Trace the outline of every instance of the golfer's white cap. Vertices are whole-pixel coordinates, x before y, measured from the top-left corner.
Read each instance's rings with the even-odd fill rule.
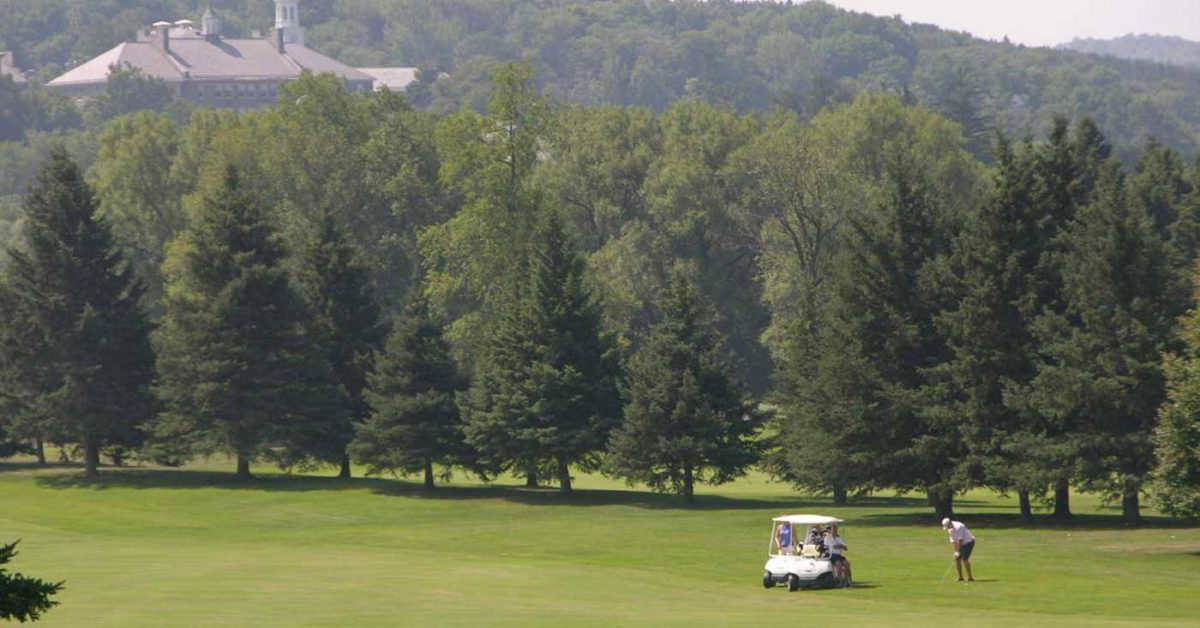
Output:
[[[951,521],[949,518],[943,518],[941,522],[941,524],[944,529],[950,527]]]

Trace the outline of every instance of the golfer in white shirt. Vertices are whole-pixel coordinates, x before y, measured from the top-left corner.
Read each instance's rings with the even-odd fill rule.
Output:
[[[942,527],[949,533],[949,539],[955,550],[954,555],[958,573],[958,581],[963,581],[963,566],[965,563],[967,574],[967,580],[973,581],[970,559],[975,545],[975,538],[964,524],[958,521],[954,521],[945,517],[942,521]]]

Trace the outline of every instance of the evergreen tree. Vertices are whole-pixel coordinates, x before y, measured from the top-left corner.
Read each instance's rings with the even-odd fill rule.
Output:
[[[1180,322],[1180,333],[1184,346],[1178,353],[1168,354],[1164,360],[1169,398],[1159,411],[1159,422],[1155,432],[1155,442],[1157,462],[1153,477],[1153,492],[1155,504],[1164,512],[1176,516],[1194,518],[1200,516],[1200,308],[1193,308]],[[1193,302],[1200,302],[1200,267],[1195,274],[1195,294]]]
[[[1130,199],[1136,207],[1151,217],[1155,232],[1164,240],[1170,240],[1176,224],[1180,219],[1180,208],[1190,189],[1181,157],[1174,151],[1151,138],[1144,148],[1128,180]]]
[[[374,353],[383,342],[385,335],[369,272],[358,260],[356,249],[336,222],[331,211],[321,211],[314,231],[302,245],[297,257],[296,287],[306,301],[310,314],[308,329],[314,343],[322,349],[343,394],[342,403],[347,423],[333,428],[320,442],[302,444],[301,448],[317,458],[341,465],[339,477],[350,478],[350,460],[346,447],[353,438],[355,426],[365,420],[370,410],[364,392]]]
[[[158,393],[165,407],[155,426],[155,434],[164,448],[181,456],[225,453],[236,457],[238,478],[250,478],[250,462],[274,453],[284,465],[297,462],[301,455],[295,445],[344,438],[345,417],[340,394],[327,362],[305,330],[306,308],[292,287],[283,264],[285,252],[260,200],[245,190],[236,169],[227,165],[210,185],[180,240],[173,246],[167,262],[168,288],[167,312],[160,340]]]
[[[807,369],[783,381],[791,389],[784,395],[786,416],[776,441],[779,447],[770,460],[783,462],[783,477],[801,486],[833,490],[835,501],[844,501],[848,489],[868,490],[883,486],[924,489],[940,514],[951,512],[953,493],[966,485],[957,475],[957,465],[965,457],[956,418],[938,410],[939,389],[930,378],[931,369],[947,360],[948,350],[933,321],[940,308],[936,282],[931,281],[938,258],[948,253],[950,222],[915,164],[894,153],[883,157],[883,191],[873,206],[850,215],[828,280],[830,295],[827,312],[808,329],[799,330],[807,340],[791,361],[807,362]]]
[[[481,466],[493,474],[508,470],[526,474],[526,486],[537,487],[540,480],[544,455],[530,409],[537,400],[528,371],[537,358],[537,348],[526,320],[523,301],[517,293],[510,296],[510,301],[497,307],[494,327],[482,354],[476,363],[469,390],[461,396],[460,405],[466,440],[477,452]]]
[[[1069,454],[1061,459],[1086,486],[1121,500],[1124,518],[1135,522],[1139,517],[1139,494],[1153,463],[1152,436],[1156,411],[1165,398],[1160,356],[1171,335],[1171,317],[1164,302],[1171,280],[1163,244],[1154,233],[1150,218],[1130,206],[1117,162],[1107,162],[1098,179],[1093,202],[1083,206],[1063,237],[1062,284],[1066,309],[1061,313],[1047,312],[1037,320],[1035,331],[1045,354],[1032,385],[1031,404],[1047,419],[1055,437],[1043,437],[1047,445]]]
[[[0,546],[0,620],[24,622],[29,621],[37,621],[41,615],[59,603],[50,598],[62,590],[63,582],[52,583],[8,571],[2,567],[18,554],[15,549],[19,542]]]
[[[881,483],[900,488],[921,488],[941,517],[951,513],[953,494],[965,485],[955,472],[965,454],[957,420],[937,411],[936,391],[928,371],[948,359],[948,350],[933,321],[941,307],[930,281],[936,262],[950,251],[950,223],[915,164],[896,158],[886,160],[886,194],[872,209],[851,219],[852,231],[840,256],[835,288],[834,319],[830,332],[849,355],[839,361],[844,371],[830,375],[865,384],[854,396],[857,409],[854,423],[838,428],[846,433],[855,431],[876,457],[873,466]]]
[[[661,321],[653,326],[643,349],[634,357],[629,370],[628,394],[623,424],[615,431],[609,444],[608,471],[629,481],[645,483],[655,490],[681,493],[688,502],[694,501],[695,483],[721,484],[741,475],[759,456],[759,446],[753,439],[762,421],[738,380],[723,337],[719,334],[714,308],[702,295],[694,280],[678,269],[673,275],[661,311]]]
[[[1166,306],[1172,317],[1182,317],[1190,305],[1193,265],[1200,239],[1200,198],[1196,194],[1181,157],[1174,151],[1150,139],[1127,181],[1130,201],[1135,209],[1150,217],[1154,231],[1165,244],[1168,264],[1172,270],[1168,292],[1165,296]]]
[[[601,311],[584,284],[585,265],[557,212],[550,212],[538,232],[530,262],[529,281],[504,317],[487,358],[480,365],[476,375],[478,384],[467,397],[466,438],[494,465],[518,465],[517,469],[549,468],[564,491],[571,491],[570,465],[597,468],[596,454],[602,450],[619,414],[616,353],[612,341],[601,330]]]
[[[958,471],[960,479],[971,484],[985,484],[1002,490],[1014,488],[1018,491],[1022,520],[1032,521],[1031,493],[1042,493],[1049,482],[1025,450],[1020,412],[1005,401],[1005,392],[1016,386],[1027,386],[1034,376],[1037,344],[1023,306],[1031,292],[1045,241],[1038,234],[1043,218],[1031,197],[1033,172],[1027,151],[1018,152],[1001,136],[995,147],[995,178],[989,197],[972,212],[955,242],[947,273],[938,276],[953,305],[937,316],[938,327],[952,351],[952,357],[936,368],[935,378],[946,386],[946,399],[938,410],[945,421],[959,418],[966,453]]]
[[[10,397],[22,401],[27,415],[40,424],[34,430],[82,445],[87,476],[96,477],[102,446],[137,447],[141,440],[138,428],[151,414],[150,386],[154,361],[149,338],[150,324],[139,303],[144,289],[116,247],[108,224],[95,215],[96,201],[77,168],[62,147],[55,148],[25,199],[26,223],[23,248],[8,251],[12,261],[5,269],[4,293],[13,314],[3,346]]]
[[[880,452],[890,451],[892,446],[883,430],[874,429],[882,399],[877,393],[880,389],[878,375],[864,359],[857,340],[835,322],[834,311],[829,316],[797,330],[781,360],[776,379],[780,411],[772,419],[778,433],[770,441],[770,451],[764,459],[766,467],[776,476],[802,489],[818,494],[831,493],[835,504],[844,505],[850,492],[863,492],[884,486]]]
[[[388,338],[385,350],[376,360],[368,378],[369,386],[364,392],[370,408],[370,417],[359,427],[350,448],[354,458],[367,466],[370,474],[424,472],[425,488],[434,488],[434,463],[448,466],[464,463],[468,455],[455,395],[466,387],[443,335],[443,325],[431,315],[420,285],[416,283],[410,290],[409,301]]]
[[[1085,118],[1077,123],[1073,133],[1067,120],[1056,117],[1047,142],[1037,147],[1033,155],[1033,176],[1031,195],[1038,226],[1031,248],[1039,250],[1039,258],[1022,305],[1023,317],[1027,328],[1033,329],[1045,314],[1062,315],[1067,308],[1063,279],[1064,233],[1080,207],[1092,199],[1100,167],[1109,156],[1111,149],[1092,121]],[[1036,394],[1032,381],[1027,387],[1014,382],[1005,395],[1005,403],[1020,415],[1020,428],[1005,446],[1013,456],[1023,459],[1025,464],[1009,467],[1030,490],[1037,491],[1039,482],[1048,481],[1053,485],[1053,514],[1058,519],[1070,518],[1069,488],[1076,471],[1074,462],[1079,454],[1072,439],[1066,436],[1075,429],[1067,417],[1050,418],[1043,413],[1044,408],[1030,401]],[[1036,361],[1040,369],[1046,357],[1040,355]]]

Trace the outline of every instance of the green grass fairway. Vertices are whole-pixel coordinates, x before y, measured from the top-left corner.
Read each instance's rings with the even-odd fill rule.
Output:
[[[755,477],[701,492],[697,506],[685,509],[675,498],[637,491],[600,477],[580,477],[576,495],[460,482],[427,495],[414,484],[400,481],[271,475],[258,466],[259,480],[236,485],[226,467],[108,470],[98,483],[83,482],[78,470],[0,464],[0,540],[24,539],[12,570],[68,583],[55,607],[38,626],[176,626],[615,625],[929,625],[939,620],[957,625],[1193,625],[1200,621],[1200,530],[1151,516],[1146,527],[1130,530],[1088,496],[1074,496],[1079,521],[1071,526],[1020,527],[1015,520],[1015,501],[979,491],[960,499],[957,510],[980,539],[974,559],[977,583],[938,582],[952,557],[949,544],[921,498],[876,496],[839,509]],[[764,590],[760,582],[772,516],[787,510],[842,516],[858,588],[790,593],[783,588]]]

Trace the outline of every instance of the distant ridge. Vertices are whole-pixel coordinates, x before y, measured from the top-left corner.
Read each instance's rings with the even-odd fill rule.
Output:
[[[1186,67],[1200,67],[1200,43],[1175,36],[1170,36],[1143,34],[1128,34],[1121,37],[1109,39],[1078,38],[1057,47],[1064,49],[1087,53],[1106,55],[1123,59],[1144,60]]]

